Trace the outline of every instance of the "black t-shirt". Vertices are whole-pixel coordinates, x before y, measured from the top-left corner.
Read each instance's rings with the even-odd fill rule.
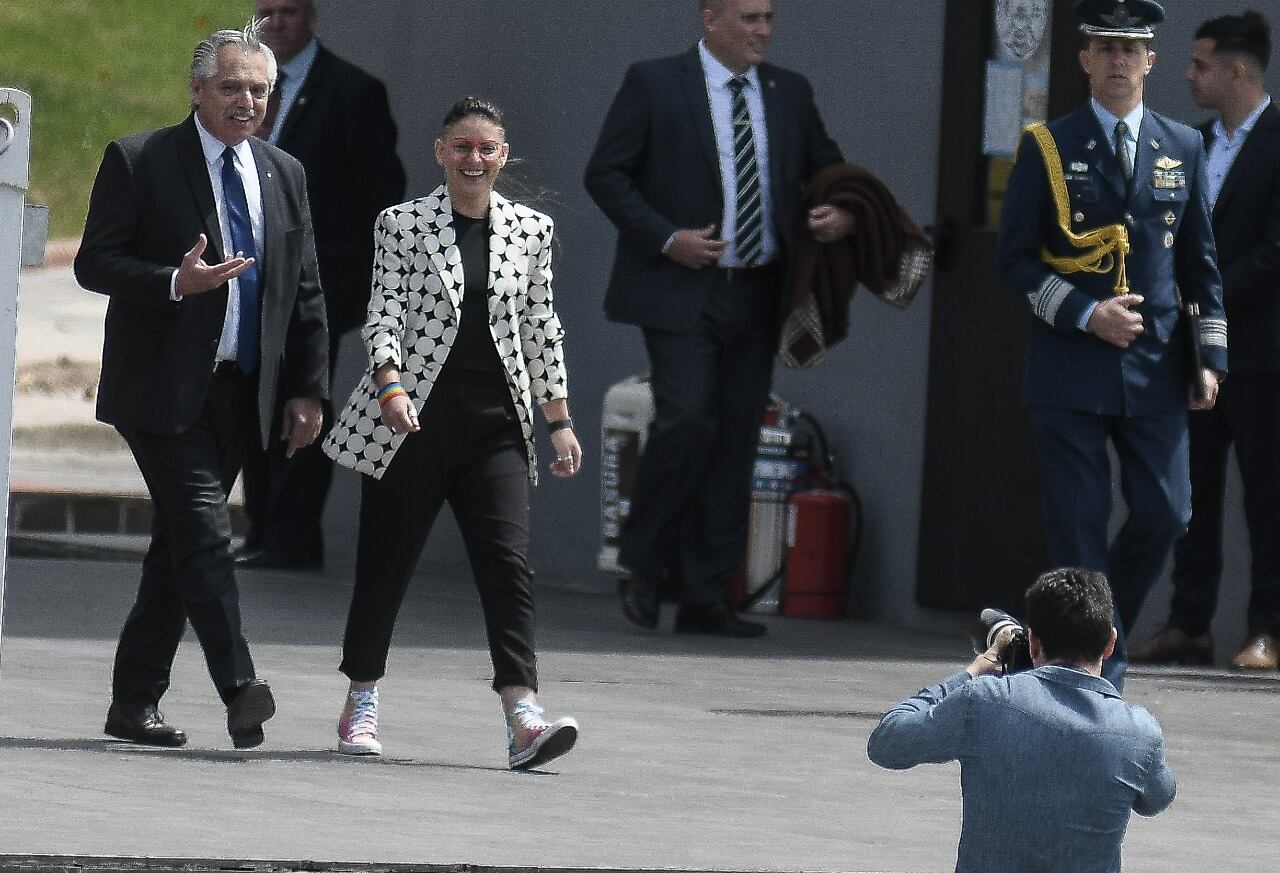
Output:
[[[460,321],[456,337],[445,363],[444,372],[470,379],[505,380],[506,371],[498,355],[490,329],[488,276],[490,227],[488,217],[475,219],[464,216],[454,211],[453,221],[463,267],[465,290],[462,303]]]

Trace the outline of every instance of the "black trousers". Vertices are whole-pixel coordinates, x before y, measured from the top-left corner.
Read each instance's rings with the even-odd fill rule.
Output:
[[[190,428],[176,435],[159,435],[125,427],[117,427],[131,449],[150,492],[154,513],[151,543],[143,562],[137,597],[123,627],[117,647],[112,679],[113,701],[124,704],[157,703],[169,686],[171,665],[188,620],[202,648],[211,677],[224,703],[228,702],[239,686],[254,678],[254,668],[241,627],[237,586],[234,574],[227,495],[238,472],[246,443],[257,439],[256,380],[238,373],[214,376],[203,410]]]
[[[1280,374],[1231,374],[1223,384],[1214,410],[1190,413],[1190,448],[1193,515],[1186,535],[1176,544],[1172,579],[1174,592],[1170,624],[1194,636],[1208,631],[1214,616],[1223,569],[1223,520],[1228,449],[1234,444],[1243,486],[1244,508],[1252,552],[1251,587],[1247,617],[1249,635],[1264,633],[1280,636]]]
[[[633,487],[630,512],[620,536],[620,564],[635,573],[678,580],[681,601],[692,606],[724,601],[732,577],[744,558],[749,511],[750,480],[772,376],[781,270],[768,268],[730,274],[716,267],[715,285],[695,327],[686,334],[646,329],[643,333],[650,361],[655,413]]]
[[[366,682],[382,679],[399,608],[432,526],[443,504],[448,501],[461,531],[480,597],[494,672],[493,689],[522,685],[537,690],[532,576],[527,559],[529,540],[528,466],[525,443],[507,386],[496,379],[463,381],[446,372],[434,386],[420,417],[422,430],[406,437],[380,481],[362,476],[356,578],[344,638],[341,670],[351,681]]]
[[[245,540],[245,550],[259,549],[287,562],[306,563],[323,561],[324,551],[322,517],[332,479],[334,465],[321,449],[322,439],[298,449],[290,459],[285,456],[285,443],[277,438],[281,431],[284,401],[290,399],[277,392],[280,402],[271,427],[272,440],[265,450],[255,441],[247,449],[243,467],[245,510],[249,524]],[[342,334],[330,333],[330,374],[335,372],[338,343]],[[327,402],[323,403],[326,426],[333,421],[332,406]]]

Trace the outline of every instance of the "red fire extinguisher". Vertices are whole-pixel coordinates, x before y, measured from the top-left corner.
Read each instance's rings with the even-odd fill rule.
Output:
[[[831,619],[844,617],[848,569],[851,497],[843,491],[821,489],[795,492],[790,501],[787,541],[788,549],[782,611],[786,616]]]

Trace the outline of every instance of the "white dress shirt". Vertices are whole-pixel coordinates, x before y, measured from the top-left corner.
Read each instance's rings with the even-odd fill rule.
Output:
[[[1268,95],[1260,103],[1234,132],[1229,133],[1223,124],[1220,115],[1213,123],[1213,138],[1207,153],[1208,196],[1211,207],[1215,205],[1223,184],[1244,142],[1262,113],[1272,102]]]
[[[221,248],[226,259],[234,256],[222,182],[222,154],[226,146],[209,133],[195,115],[195,121],[211,185],[221,232]],[[246,141],[234,147],[235,162],[245,190],[257,257],[257,263],[261,276],[262,258],[265,230],[260,181],[250,144]],[[229,281],[229,290],[225,315],[216,355],[216,360],[236,360],[238,345],[239,303],[239,282],[234,278]],[[176,268],[171,278],[171,299],[181,299],[176,290],[177,272]],[[204,257],[207,264],[211,253],[207,248]]]
[[[723,267],[737,268],[746,266],[737,256],[735,246],[736,234],[737,200],[732,109],[733,98],[729,83],[736,75],[711,54],[703,41],[698,45],[709,97],[724,196],[724,207],[720,238],[728,243],[718,263]],[[744,74],[747,80],[744,92],[752,123],[760,187],[763,232],[761,253],[755,263],[756,267],[776,260],[779,248],[773,223],[773,201],[770,187],[769,164],[769,145],[761,84],[757,67],[752,67]]]

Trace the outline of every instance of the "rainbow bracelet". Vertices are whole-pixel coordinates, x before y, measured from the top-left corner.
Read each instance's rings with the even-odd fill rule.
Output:
[[[393,398],[401,396],[408,396],[408,393],[399,381],[395,381],[387,384],[378,392],[377,397],[380,406],[383,406]]]

